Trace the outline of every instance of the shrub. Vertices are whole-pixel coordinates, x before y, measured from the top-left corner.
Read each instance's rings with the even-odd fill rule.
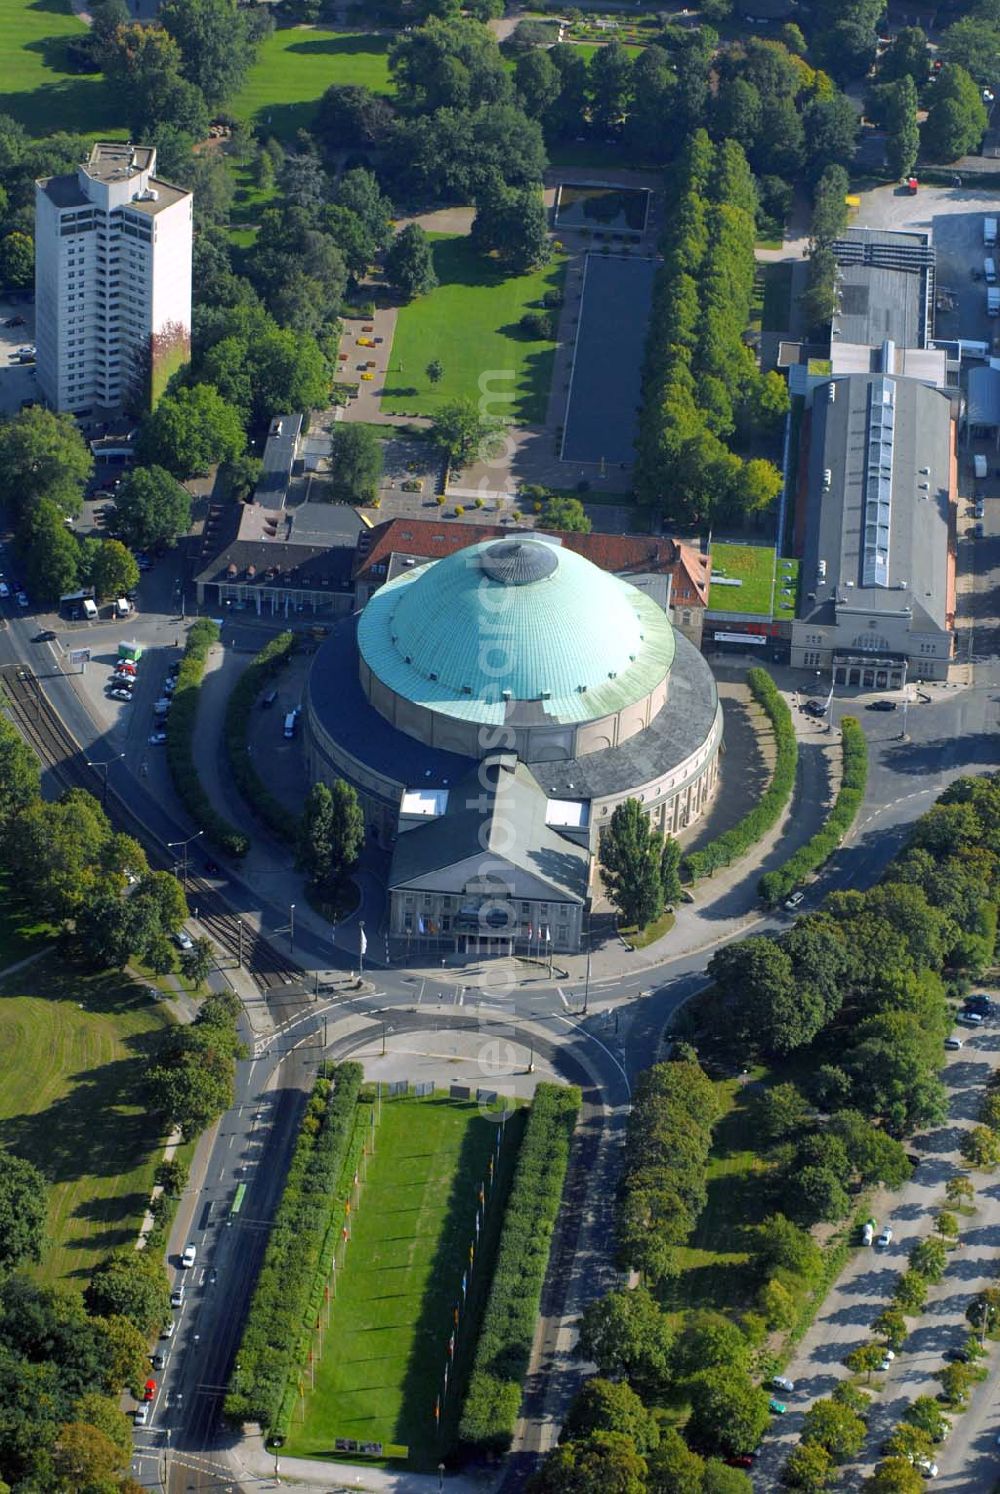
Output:
[[[517,1418],[537,1320],[553,1229],[560,1205],[573,1131],[581,1101],[580,1089],[542,1083],[537,1086],[525,1130],[502,1225],[493,1279],[484,1314],[459,1428],[460,1441],[483,1452],[501,1453],[509,1449]]]
[[[556,333],[556,319],[552,314],[537,312],[527,312],[520,318],[520,327],[526,336],[534,340],[552,341]]]
[[[235,1421],[257,1420],[266,1431],[276,1429],[287,1383],[291,1372],[298,1369],[300,1345],[327,1237],[339,1229],[344,1204],[337,1191],[348,1155],[364,1073],[360,1064],[347,1062],[333,1070],[333,1079],[318,1077],[305,1112],[249,1310],[225,1402],[225,1414]]]
[[[771,721],[776,743],[776,761],[771,783],[754,808],[736,825],[700,850],[687,854],[681,864],[681,876],[688,881],[710,876],[719,868],[728,865],[751,848],[777,823],[789,800],[794,787],[797,767],[797,742],[789,708],[769,675],[759,666],[748,671],[747,682],[753,696]]]
[[[232,690],[227,703],[224,730],[225,751],[232,778],[240,792],[258,818],[279,838],[291,844],[297,839],[297,825],[287,808],[272,794],[256,769],[248,748],[248,736],[251,713],[259,693],[288,661],[294,648],[295,641],[292,632],[286,631],[271,639],[255,657]]]
[[[842,780],[836,799],[822,828],[781,866],[761,877],[757,887],[761,898],[772,906],[782,900],[811,873],[821,867],[837,849],[854,822],[862,804],[867,778],[867,742],[859,722],[854,717],[845,717],[842,722]]]
[[[167,759],[175,790],[194,820],[212,842],[228,854],[238,857],[246,854],[250,845],[249,838],[215,810],[199,778],[193,751],[193,740],[200,690],[209,649],[220,638],[220,628],[209,619],[200,619],[190,628],[167,723]]]

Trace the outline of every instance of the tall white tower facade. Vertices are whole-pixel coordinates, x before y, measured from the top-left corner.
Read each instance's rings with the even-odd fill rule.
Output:
[[[189,359],[191,319],[192,194],[155,178],[156,148],[98,142],[76,173],[36,181],[36,333],[38,389],[49,405],[59,411],[118,410],[128,399],[155,402],[171,375]]]

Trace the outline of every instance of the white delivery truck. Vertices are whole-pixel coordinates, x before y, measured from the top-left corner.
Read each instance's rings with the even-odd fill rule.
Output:
[[[988,464],[986,456],[982,454],[975,454],[973,458],[974,475],[976,479],[985,479],[988,475]]]
[[[991,248],[997,243],[998,223],[997,217],[984,217],[983,228],[983,237],[984,247]]]
[[[1000,315],[1000,286],[996,287],[988,287],[987,292],[987,312],[990,317],[994,317]]]
[[[120,597],[116,599],[114,606],[115,610],[115,616],[120,619],[128,617],[132,610],[132,605],[126,597]]]
[[[987,285],[995,285],[997,281],[996,261],[991,257],[984,259],[983,270],[983,274]]]

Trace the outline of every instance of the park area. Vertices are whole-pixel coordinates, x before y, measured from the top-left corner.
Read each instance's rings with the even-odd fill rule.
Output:
[[[712,546],[712,610],[789,620],[794,617],[798,583],[799,563],[796,559],[777,556],[773,546],[715,542]]]
[[[492,396],[488,413],[522,426],[544,423],[556,344],[525,333],[519,324],[524,313],[541,311],[544,292],[562,289],[565,261],[560,255],[540,271],[511,277],[494,261],[477,252],[465,236],[430,236],[439,284],[435,290],[400,309],[380,408],[383,414],[432,416],[443,406],[463,396],[479,401],[485,392]],[[436,361],[441,365],[441,378],[434,384],[425,370]]]
[[[272,135],[280,140],[290,142],[299,128],[309,128],[321,95],[331,86],[349,84],[363,86],[375,92],[386,93],[393,91],[388,68],[389,36],[338,32],[314,26],[280,27],[262,43],[243,87],[230,104],[232,114],[255,125],[263,136]]]
[[[9,114],[35,136],[64,131],[96,136],[122,134],[123,124],[120,111],[101,75],[75,75],[68,70],[68,45],[86,36],[86,25],[73,15],[69,0],[40,0],[40,4],[23,0],[0,0],[0,33],[6,65],[4,83],[0,93],[0,113]]]
[[[475,1100],[460,1100],[439,1092],[420,1098],[413,1096],[384,1100],[374,1148],[350,1221],[351,1238],[334,1274],[337,1291],[329,1302],[329,1327],[314,1366],[314,1386],[304,1370],[304,1397],[294,1417],[284,1448],[292,1456],[353,1457],[359,1449],[376,1458],[408,1457],[412,1467],[434,1468],[452,1439],[492,1264],[506,1186],[521,1129],[520,1115],[507,1126],[492,1206],[488,1205],[450,1370],[449,1389],[438,1426],[434,1411],[469,1258],[480,1186],[487,1181],[498,1129]]]
[[[62,963],[51,953],[4,979],[0,996],[0,1144],[33,1162],[49,1180],[48,1246],[39,1273],[46,1281],[84,1283],[98,1259],[112,1249],[130,1244],[136,1237],[163,1147],[157,1127],[148,1121],[143,1094],[145,1075],[169,1019],[165,1009],[149,999],[145,987],[116,972],[88,975]],[[3,955],[18,958],[20,944],[10,945],[3,929]]]

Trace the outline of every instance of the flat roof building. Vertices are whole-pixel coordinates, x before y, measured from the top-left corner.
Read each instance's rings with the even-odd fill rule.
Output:
[[[834,378],[816,389],[810,418],[807,486],[799,513],[800,599],[792,633],[792,665],[832,671],[836,683],[877,688],[902,684],[907,676],[945,679],[952,653],[955,598],[956,461],[954,420],[949,396],[915,379],[861,373]]]
[[[838,305],[831,324],[831,356],[840,345],[859,345],[878,350],[888,340],[898,349],[925,349],[933,333],[934,279],[934,253],[929,232],[882,230],[859,227],[850,229],[832,247],[838,270]]]
[[[155,177],[156,148],[113,143],[97,143],[75,173],[37,180],[35,193],[37,378],[39,391],[50,406],[62,412],[117,411],[136,397],[153,404],[173,374],[189,360],[191,319],[192,194]]]

